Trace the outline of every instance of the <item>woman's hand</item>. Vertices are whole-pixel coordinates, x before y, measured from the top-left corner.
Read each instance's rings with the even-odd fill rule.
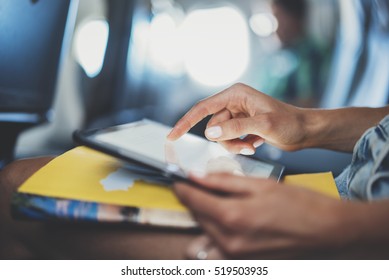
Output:
[[[176,183],[175,188],[177,195],[186,206],[191,210],[208,237],[202,237],[193,243],[188,250],[190,257],[202,258],[201,247],[207,247],[207,258],[221,258],[225,257],[234,258],[298,258],[321,254],[328,251],[332,253],[340,248],[339,244],[347,244],[346,238],[350,238],[342,228],[340,208],[343,204],[339,201],[302,188],[278,184],[274,180],[250,178],[225,174],[212,174],[203,178],[191,177],[196,182],[205,188],[194,187],[184,183]]]
[[[208,115],[213,115],[207,126],[205,133],[206,137],[210,140],[219,142],[227,149],[231,152],[245,154],[254,154],[255,149],[265,141],[284,150],[292,151],[303,148],[303,143],[305,136],[305,125],[304,110],[295,107],[276,100],[248,86],[241,84],[237,84],[222,92],[199,102],[182,118],[179,120],[167,138],[174,141],[187,132],[196,124]]]
[[[375,125],[389,113],[389,106],[378,108],[358,108],[354,107],[329,110],[317,109],[304,109],[292,106],[274,99],[244,84],[237,84],[225,90],[198,103],[179,120],[168,136],[169,140],[176,140],[188,131],[197,123],[209,115],[213,115],[207,126],[205,134],[209,140],[220,142],[229,152],[245,154],[253,154],[256,147],[265,142],[287,151],[293,151],[305,148],[322,148],[348,152],[352,151],[356,142],[367,129]]]

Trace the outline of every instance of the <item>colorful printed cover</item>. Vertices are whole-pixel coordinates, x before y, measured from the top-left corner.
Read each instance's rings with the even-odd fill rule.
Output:
[[[12,201],[12,213],[15,218],[24,219],[48,220],[61,221],[103,222],[107,223],[133,223],[145,225],[180,228],[196,228],[197,224],[193,219],[189,212],[185,212],[157,209],[143,209],[135,207],[122,206],[99,203],[65,199],[57,199],[49,197],[20,193],[14,193]]]

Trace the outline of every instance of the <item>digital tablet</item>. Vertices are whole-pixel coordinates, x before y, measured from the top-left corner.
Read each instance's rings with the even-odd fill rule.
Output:
[[[137,122],[102,129],[85,131],[78,131],[74,133],[74,138],[76,142],[117,157],[132,163],[138,164],[140,169],[146,170],[151,169],[161,173],[161,175],[175,179],[187,179],[190,172],[205,173],[222,172],[226,172],[238,175],[265,178],[273,177],[278,180],[282,174],[283,166],[268,161],[264,161],[241,155],[236,155],[229,152],[220,145],[195,135],[188,133],[175,141],[168,141],[166,138],[172,128],[150,120],[145,119]]]

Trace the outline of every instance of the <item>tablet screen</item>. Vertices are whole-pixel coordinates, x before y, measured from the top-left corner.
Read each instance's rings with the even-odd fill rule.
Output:
[[[203,173],[222,172],[226,172],[244,176],[250,176],[266,178],[272,176],[279,178],[282,169],[270,163],[264,162],[250,158],[246,156],[232,154],[226,150],[220,145],[195,135],[187,133],[179,139],[175,141],[168,141],[166,137],[172,128],[149,120],[142,120],[142,121],[100,130],[93,134],[88,136],[90,140],[96,144],[106,148],[110,151],[113,150],[122,157],[138,161],[145,164],[162,170],[167,173],[172,173],[186,178],[189,172],[199,172]]]

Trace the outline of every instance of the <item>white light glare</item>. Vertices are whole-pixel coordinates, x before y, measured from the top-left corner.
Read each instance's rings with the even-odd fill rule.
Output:
[[[278,23],[276,18],[270,13],[257,13],[259,14],[255,14],[251,17],[249,22],[250,26],[254,33],[261,37],[268,37],[274,33],[277,29],[278,27]]]
[[[167,13],[160,13],[153,18],[150,25],[149,35],[150,57],[152,64],[175,76],[180,76],[183,72],[182,56],[176,23],[173,17]]]
[[[244,72],[248,66],[249,56],[249,37],[247,25],[245,19],[239,11],[231,7],[221,7],[223,8],[206,9],[193,11],[186,17],[181,30],[181,35],[184,53],[184,62],[189,75],[195,80],[207,86],[224,86],[237,80]]]
[[[75,38],[75,54],[77,62],[82,66],[88,76],[92,78],[98,75],[102,68],[106,50],[109,32],[109,26],[106,20],[89,20],[78,27],[76,31]]]

